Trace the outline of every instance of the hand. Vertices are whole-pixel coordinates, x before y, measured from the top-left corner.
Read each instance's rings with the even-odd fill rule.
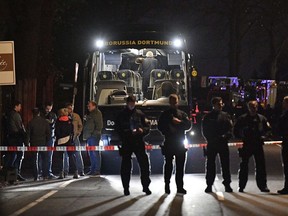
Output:
[[[175,117],[174,116],[172,120],[173,124],[180,124],[182,121],[179,119]]]
[[[142,128],[138,128],[137,131],[138,133],[142,134],[143,133],[143,129]]]

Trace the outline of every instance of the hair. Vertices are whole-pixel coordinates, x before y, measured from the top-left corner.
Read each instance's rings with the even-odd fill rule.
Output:
[[[283,102],[288,103],[288,96],[286,96],[283,98]]]
[[[59,117],[64,116],[68,116],[69,114],[67,109],[66,108],[62,108],[58,110],[58,115]]]
[[[49,101],[45,103],[45,107],[49,106],[53,106],[53,102],[51,101]]]
[[[88,104],[90,103],[94,106],[96,107],[97,105],[98,104],[94,101],[89,101]]]
[[[65,103],[65,107],[72,106],[74,105],[70,102],[66,102],[68,103]]]
[[[174,94],[170,94],[169,97],[169,102],[171,105],[172,100],[178,100],[178,95]]]
[[[152,51],[148,51],[146,54],[146,57],[151,58],[153,57],[153,52]]]
[[[37,107],[36,107],[32,109],[32,113],[34,117],[39,115],[40,113],[40,109]]]
[[[256,103],[258,107],[258,102],[255,100],[251,100],[249,101],[248,101],[247,105],[248,107],[253,104],[255,103],[255,105]]]
[[[213,106],[223,100],[222,99],[221,97],[213,97],[211,100],[211,102],[212,106]]]
[[[21,104],[22,104],[20,101],[16,100],[12,103],[12,108],[16,108],[15,107],[20,105]]]
[[[136,97],[132,95],[129,95],[126,100],[126,103],[132,102],[136,102]]]

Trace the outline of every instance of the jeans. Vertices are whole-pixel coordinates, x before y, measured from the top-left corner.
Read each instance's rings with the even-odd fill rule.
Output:
[[[24,158],[24,151],[10,151],[12,152],[8,152],[5,154],[5,158],[4,167],[7,168],[16,168],[19,175],[21,171],[22,162]],[[22,141],[22,139],[10,137],[9,140],[8,145],[11,146],[17,146],[24,147],[24,145]]]
[[[48,155],[47,157],[48,163],[47,161],[48,165],[47,163],[48,169],[48,174],[49,176],[53,175],[52,169],[53,155],[53,151],[48,151]],[[54,147],[55,138],[54,137],[50,137],[52,138],[48,141],[47,146],[50,147]]]
[[[100,172],[101,166],[101,156],[99,151],[89,151],[90,163],[91,163],[90,170],[91,173],[94,174],[98,172]],[[99,146],[100,136],[98,137],[91,137],[87,139],[87,143],[89,147],[92,146]]]
[[[78,173],[84,173],[84,165],[81,151],[77,151],[76,149],[75,153],[76,159],[76,167],[78,171]],[[64,164],[64,173],[69,173],[69,156],[66,150],[64,154],[64,160],[63,158],[64,162],[63,162]],[[74,140],[75,147],[80,147],[81,145],[79,138],[80,137],[76,137]]]
[[[47,161],[48,157],[47,159],[48,152],[40,151],[38,152],[34,152],[32,153],[33,165],[33,174],[34,180],[38,179],[38,177],[41,171],[41,169],[39,165],[39,159],[41,160],[42,174],[43,178],[48,177],[48,172]],[[41,157],[41,158],[39,157],[40,155]]]

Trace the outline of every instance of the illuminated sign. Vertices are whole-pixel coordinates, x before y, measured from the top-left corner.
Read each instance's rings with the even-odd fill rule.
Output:
[[[12,41],[0,41],[0,85],[15,85],[16,83],[15,70],[15,66],[14,47],[14,42]]]
[[[173,42],[168,40],[112,40],[114,41],[109,41],[105,42],[105,45],[108,46],[119,46],[140,45],[156,45],[169,46],[173,45]]]

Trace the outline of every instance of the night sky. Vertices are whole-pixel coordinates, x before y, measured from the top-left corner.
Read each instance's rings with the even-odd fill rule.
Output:
[[[193,54],[195,58],[195,63],[199,75],[211,75],[228,76],[235,75],[235,71],[229,70],[229,55],[231,55],[229,47],[233,46],[233,43],[237,43],[239,48],[235,50],[239,55],[239,69],[238,76],[244,78],[270,78],[271,62],[276,54],[274,53],[281,49],[277,62],[278,79],[288,79],[288,64],[285,60],[288,56],[288,42],[281,45],[288,37],[288,28],[287,5],[287,1],[283,0],[264,0],[260,1],[254,0],[198,0],[134,1],[99,1],[88,0],[84,1],[71,1],[70,7],[62,11],[61,16],[66,22],[58,24],[60,27],[60,31],[55,32],[57,42],[63,44],[57,47],[57,51],[64,55],[69,53],[70,59],[77,58],[83,54],[87,49],[91,49],[93,45],[93,37],[97,34],[102,33],[108,30],[121,31],[118,26],[143,26],[144,29],[148,25],[171,30],[184,35],[188,41],[189,52]],[[233,36],[238,38],[233,42],[229,39]],[[68,43],[65,47],[64,41]],[[62,30],[64,25],[65,31]]]

